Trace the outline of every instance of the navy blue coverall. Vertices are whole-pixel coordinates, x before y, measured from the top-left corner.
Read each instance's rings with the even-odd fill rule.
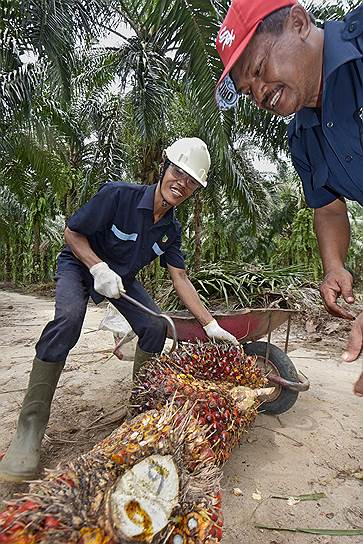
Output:
[[[296,114],[289,126],[289,144],[293,163],[302,181],[307,204],[312,208],[319,208],[329,204],[338,198],[343,197],[363,204],[363,5],[346,15],[345,21],[327,21],[324,26],[323,89],[321,110],[314,108],[304,108]]]
[[[130,296],[155,311],[160,311],[152,299],[135,277],[138,271],[159,256],[163,267],[170,266],[185,269],[184,259],[181,250],[181,226],[175,217],[173,208],[155,224],[153,218],[154,198],[156,185],[149,186],[116,182],[109,182],[101,187],[98,193],[72,216],[68,222],[68,228],[86,236],[92,249],[101,260],[105,261],[112,270],[121,276],[126,292]],[[93,289],[93,278],[87,267],[74,256],[70,248],[66,246],[59,256],[56,280],[55,318],[47,324],[36,346],[36,355],[39,360],[50,362],[63,362],[79,338],[90,295],[97,305],[105,298]],[[121,298],[109,300],[124,316],[139,338],[139,346],[144,352],[157,353],[162,351],[166,336],[166,327],[163,320],[151,317]]]

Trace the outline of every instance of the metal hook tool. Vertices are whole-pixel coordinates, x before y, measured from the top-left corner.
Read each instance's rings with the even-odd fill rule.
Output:
[[[176,349],[178,345],[176,329],[173,320],[167,315],[163,313],[157,313],[131,297],[125,293],[122,292],[121,295],[123,298],[146,313],[154,317],[164,319],[169,327],[172,335],[173,343],[171,348],[169,351],[169,355]]]

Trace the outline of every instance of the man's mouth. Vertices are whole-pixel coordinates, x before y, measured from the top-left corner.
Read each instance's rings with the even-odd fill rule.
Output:
[[[279,102],[283,93],[283,88],[281,87],[270,94],[265,101],[266,107],[266,109],[273,110],[275,109]]]
[[[170,187],[170,192],[175,196],[178,198],[183,198],[184,196],[184,195],[177,187],[173,186]]]

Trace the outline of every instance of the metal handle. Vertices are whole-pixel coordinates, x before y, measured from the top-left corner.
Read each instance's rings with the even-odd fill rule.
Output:
[[[293,382],[273,373],[267,375],[268,380],[273,383],[279,385],[284,388],[294,391],[299,392],[307,391],[310,387],[310,382],[308,378],[301,372],[299,372],[299,382]]]
[[[121,295],[124,299],[131,303],[150,315],[154,317],[164,319],[170,327],[173,339],[173,343],[171,348],[168,354],[171,354],[178,346],[176,329],[173,320],[167,315],[163,313],[159,313],[155,312],[138,301],[134,299],[125,293],[122,292]]]

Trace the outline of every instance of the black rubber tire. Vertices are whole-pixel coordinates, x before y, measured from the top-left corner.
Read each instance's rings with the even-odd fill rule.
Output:
[[[292,361],[283,351],[273,344],[270,344],[269,355],[268,359],[274,366],[277,370],[280,376],[291,381],[298,382],[299,379],[297,371]],[[292,391],[285,388],[281,388],[280,396],[270,402],[264,402],[261,406],[261,412],[265,412],[276,415],[288,411],[295,403],[298,397],[298,392]],[[245,353],[249,355],[256,355],[265,358],[267,346],[267,342],[259,342],[246,343],[244,346]]]

